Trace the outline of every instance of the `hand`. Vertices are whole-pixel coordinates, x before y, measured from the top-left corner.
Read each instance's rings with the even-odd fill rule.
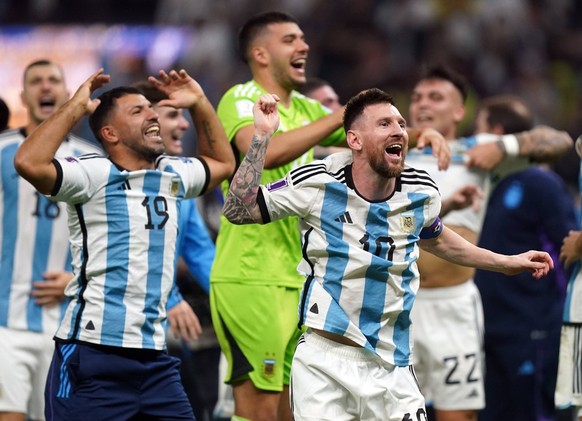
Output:
[[[442,207],[440,215],[442,217],[451,211],[464,209],[472,205],[472,207],[475,212],[479,211],[484,194],[480,187],[474,184],[470,184],[465,186],[464,186],[457,190],[445,200],[442,201]]]
[[[274,94],[262,94],[253,107],[253,111],[255,131],[268,136],[272,135],[277,129],[279,125],[279,118],[277,104],[280,100],[278,96]]]
[[[35,304],[42,306],[51,307],[59,304],[65,297],[64,291],[68,283],[74,276],[72,273],[63,271],[55,271],[51,272],[45,272],[43,276],[44,281],[39,281],[33,282],[33,289],[31,292],[31,296],[35,297]]]
[[[91,99],[91,94],[108,83],[110,80],[110,76],[103,74],[104,70],[105,69],[101,68],[87,79],[77,90],[73,96],[72,100],[76,100],[84,106],[87,114],[92,114],[100,103],[100,99]]]
[[[553,261],[549,254],[545,252],[529,250],[529,251],[518,255],[510,256],[513,264],[504,270],[504,273],[508,275],[514,275],[526,270],[532,273],[533,278],[539,279],[547,274],[554,266]]]
[[[197,340],[202,330],[199,320],[190,306],[186,301],[183,300],[167,311],[167,317],[173,334],[175,338],[181,338],[187,341],[190,340]]]
[[[496,167],[504,158],[504,151],[499,147],[497,142],[490,142],[488,143],[483,143],[475,145],[475,146],[467,151],[466,155],[467,159],[465,164],[469,168],[473,167],[487,171],[489,171]]]
[[[451,156],[450,148],[447,141],[437,130],[430,128],[426,128],[421,131],[417,141],[416,148],[420,150],[427,146],[431,146],[434,158],[437,158],[438,170],[445,170],[449,167]]]
[[[574,262],[582,257],[582,255],[579,244],[582,239],[582,231],[575,231],[571,230],[568,234],[563,240],[562,246],[561,246],[559,258],[566,268],[570,266]]]
[[[199,84],[183,69],[178,72],[171,70],[167,73],[160,69],[159,80],[152,76],[148,77],[148,81],[156,88],[167,95],[170,98],[163,100],[158,103],[159,106],[168,106],[176,108],[190,108],[196,105],[205,95],[203,90]]]

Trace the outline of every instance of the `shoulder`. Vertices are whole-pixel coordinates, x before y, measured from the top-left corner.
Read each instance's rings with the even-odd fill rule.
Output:
[[[346,167],[352,163],[350,152],[339,152],[331,155],[322,160],[317,160],[294,169],[289,172],[290,180],[293,185],[322,184],[335,181],[346,184]]]
[[[20,129],[10,129],[0,133],[0,148],[2,148],[15,143],[21,143],[25,138]]]
[[[83,138],[74,134],[70,134],[67,138],[69,143],[71,147],[80,151],[81,151],[81,154],[87,154],[92,153],[103,154],[103,150],[100,145],[96,143]]]
[[[326,108],[318,101],[308,97],[304,95],[297,91],[292,91],[291,96],[291,100],[295,108],[301,108],[310,112],[318,114],[319,115],[328,114],[331,112]]]
[[[438,193],[438,189],[437,185],[427,171],[408,166],[406,166],[403,171],[400,177],[402,186],[411,189],[424,189],[433,190]]]

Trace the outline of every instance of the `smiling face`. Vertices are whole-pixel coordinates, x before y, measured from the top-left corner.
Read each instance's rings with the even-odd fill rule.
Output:
[[[66,102],[69,96],[61,69],[57,64],[39,64],[29,68],[24,75],[23,86],[21,97],[23,105],[27,108],[30,121],[35,127],[47,119],[61,106]]]
[[[160,126],[160,134],[165,146],[165,153],[175,156],[182,155],[183,153],[183,149],[182,138],[189,126],[189,122],[185,117],[183,111],[170,106],[159,106],[155,105],[154,109],[158,114],[158,119]]]
[[[386,103],[367,105],[364,112],[354,123],[348,134],[348,141],[353,149],[359,150],[362,158],[366,160],[371,168],[382,177],[389,178],[398,176],[403,172],[406,153],[408,146],[408,135],[406,131],[406,121],[394,105]]]
[[[438,131],[448,140],[455,138],[457,125],[461,122],[465,114],[465,110],[462,96],[458,89],[450,81],[443,79],[434,78],[430,79],[423,79],[414,87],[409,110],[409,118],[413,127],[420,129],[427,128],[432,128]]]
[[[108,119],[108,123],[101,129],[106,134],[102,137],[114,140],[116,145],[120,146],[124,154],[128,153],[135,159],[148,162],[152,162],[165,151],[164,143],[160,134],[160,126],[158,120],[158,115],[154,110],[150,103],[143,95],[137,94],[129,94],[116,99],[115,107]]]
[[[271,74],[275,81],[287,90],[292,90],[306,83],[306,79],[305,68],[309,50],[309,46],[305,41],[304,34],[297,24],[288,22],[269,24],[263,34],[258,37],[257,44],[264,56],[259,56],[259,60],[263,60],[270,68]]]

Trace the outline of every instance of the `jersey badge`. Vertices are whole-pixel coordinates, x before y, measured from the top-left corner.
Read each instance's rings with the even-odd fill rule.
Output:
[[[262,369],[264,377],[271,377],[275,374],[275,370],[276,360],[271,358],[265,358],[263,361]]]
[[[409,233],[415,230],[416,223],[414,214],[410,213],[403,213],[400,218],[400,226],[403,231]]]
[[[170,186],[170,190],[169,192],[171,196],[177,196],[179,191],[179,182],[176,180],[172,180]]]

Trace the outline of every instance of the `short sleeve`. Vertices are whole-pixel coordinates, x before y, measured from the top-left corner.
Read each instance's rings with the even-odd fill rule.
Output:
[[[88,156],[56,158],[52,161],[57,170],[57,180],[50,196],[55,200],[71,203],[82,203],[87,201],[106,181],[108,170],[104,170],[104,164],[106,169],[110,168],[111,162],[103,157]]]

